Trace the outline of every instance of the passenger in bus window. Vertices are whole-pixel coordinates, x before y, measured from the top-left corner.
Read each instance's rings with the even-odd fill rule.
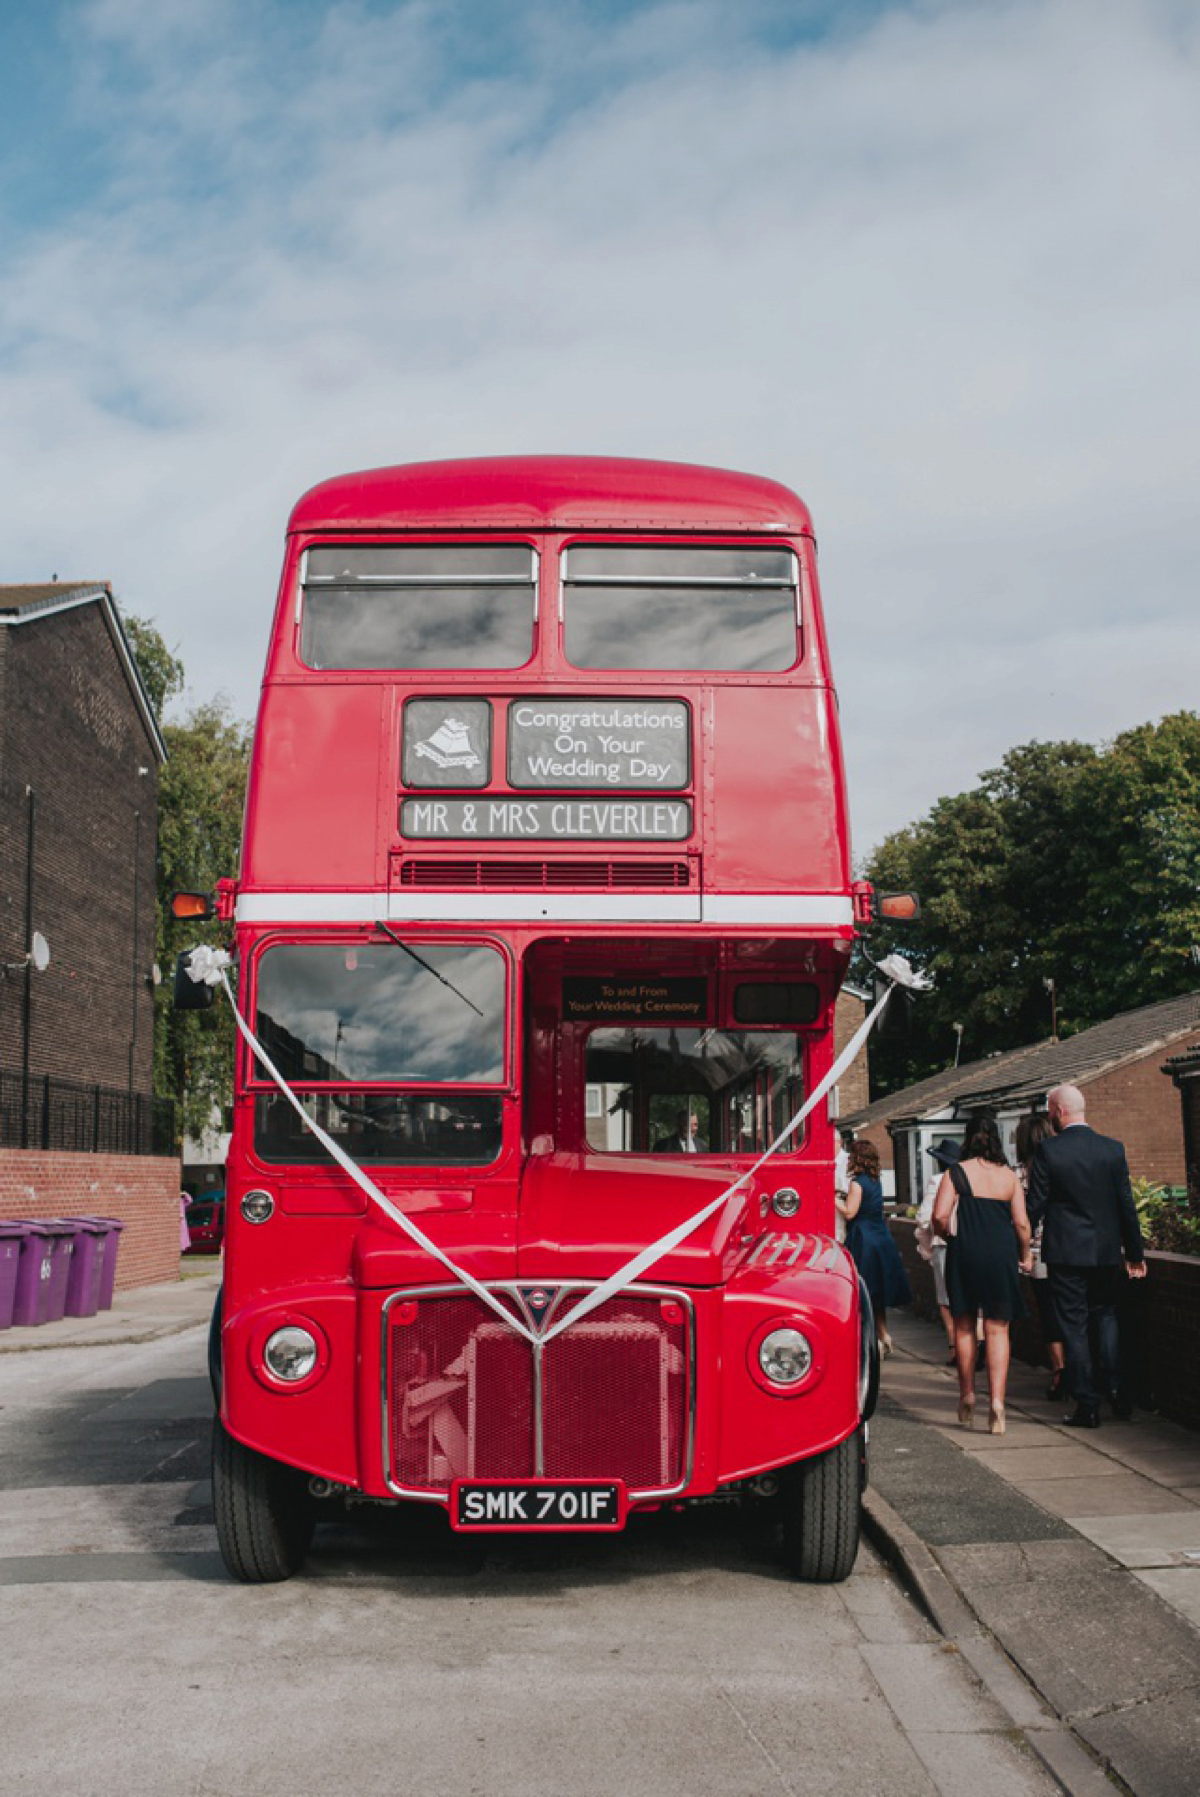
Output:
[[[660,1139],[655,1143],[655,1152],[688,1154],[707,1151],[707,1141],[697,1134],[698,1120],[695,1111],[681,1110],[677,1113],[675,1132]]]

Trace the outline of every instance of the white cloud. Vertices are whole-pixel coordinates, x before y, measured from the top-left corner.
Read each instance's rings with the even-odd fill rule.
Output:
[[[100,573],[180,646],[197,694],[223,687],[249,713],[262,663],[285,513],[302,488],[332,472],[391,460],[538,449],[661,455],[755,469],[795,485],[815,511],[861,849],[1031,736],[1103,738],[1200,693],[1200,638],[1191,621],[1198,401],[1200,50],[1195,12],[1157,0],[1015,0],[893,8],[871,28],[769,49],[726,6],[682,5],[628,14],[606,31],[587,8],[527,11],[522,55],[453,79],[461,47],[439,7],[330,7],[288,37],[276,8],[106,0],[84,10],[74,100],[91,105],[112,173],[100,198],[9,253],[0,344],[0,475],[10,500],[4,579]]]

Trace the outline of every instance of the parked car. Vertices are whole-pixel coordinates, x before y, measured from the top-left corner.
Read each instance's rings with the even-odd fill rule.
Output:
[[[186,1220],[190,1241],[189,1253],[218,1253],[223,1245],[225,1226],[225,1193],[221,1191],[207,1194],[187,1206]]]

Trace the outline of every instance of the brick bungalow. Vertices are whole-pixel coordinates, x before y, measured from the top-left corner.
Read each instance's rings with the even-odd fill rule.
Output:
[[[1085,1095],[1088,1121],[1097,1129],[1124,1141],[1132,1175],[1179,1187],[1187,1180],[1179,1100],[1162,1075],[1164,1056],[1181,1057],[1200,1047],[1200,991],[1127,1012],[1061,1041],[1043,1041],[945,1071],[878,1100],[844,1117],[844,1125],[875,1143],[886,1165],[894,1166],[896,1202],[901,1206],[917,1203],[933,1164],[925,1150],[942,1136],[961,1137],[965,1113],[983,1106],[995,1111],[1010,1159],[1017,1121],[1031,1110],[1044,1109],[1047,1093],[1060,1083],[1076,1084]]]
[[[157,784],[166,749],[107,582],[59,582],[0,587],[0,1074],[0,1218],[99,1213],[124,1222],[117,1286],[126,1287],[178,1276],[180,1166],[168,1140],[156,1139],[152,1091]],[[50,964],[42,971],[30,963],[35,932],[49,943]]]

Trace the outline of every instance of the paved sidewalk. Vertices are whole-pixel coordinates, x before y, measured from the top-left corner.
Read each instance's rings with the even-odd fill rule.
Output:
[[[939,1622],[991,1685],[1008,1680],[1009,1710],[1070,1791],[1112,1790],[1099,1768],[1106,1768],[1139,1797],[1192,1797],[1200,1758],[1200,1436],[1144,1412],[1127,1424],[1107,1420],[1097,1432],[1066,1429],[1063,1407],[1045,1400],[1046,1373],[1014,1362],[1009,1387],[1007,1433],[991,1437],[986,1430],[986,1380],[979,1375],[976,1428],[967,1432],[956,1421],[957,1386],[939,1327],[898,1315],[890,1320],[898,1352],[885,1363],[881,1409],[873,1425],[868,1522]],[[1077,1743],[1096,1757],[1089,1765]],[[1015,1665],[1034,1691],[1013,1675]]]
[[[200,1272],[191,1272],[192,1263],[185,1262],[186,1274],[178,1280],[117,1293],[111,1308],[88,1318],[68,1318],[34,1327],[11,1327],[0,1332],[0,1355],[65,1347],[140,1343],[175,1334],[209,1320],[220,1281],[221,1262],[217,1256]]]

